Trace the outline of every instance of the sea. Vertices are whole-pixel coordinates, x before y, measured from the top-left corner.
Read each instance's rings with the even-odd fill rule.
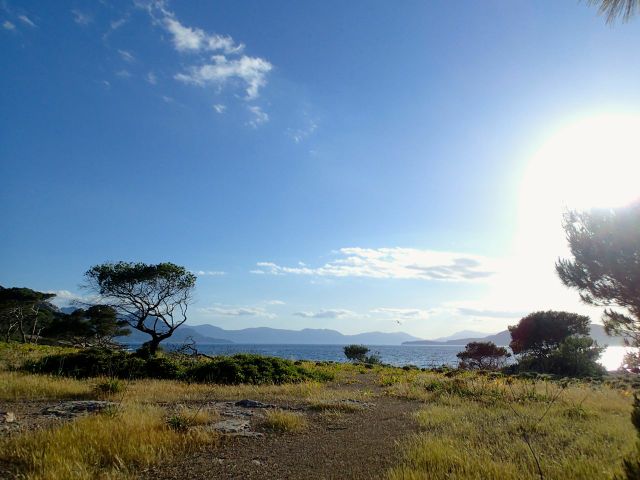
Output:
[[[314,345],[306,344],[302,345],[286,344],[203,344],[197,346],[199,352],[209,355],[232,355],[238,353],[251,353],[277,357],[293,360],[329,361],[346,362],[343,350],[344,345]],[[421,368],[431,368],[445,365],[450,366],[458,366],[458,360],[456,354],[464,349],[464,345],[429,346],[425,345],[402,345],[398,346],[383,345],[379,346],[368,346],[371,354],[378,355],[383,363],[397,366],[414,365]],[[616,370],[621,365],[624,354],[631,349],[626,347],[616,346],[609,346],[603,353],[599,362],[609,371]],[[163,344],[164,348],[171,349],[179,346],[174,344]]]

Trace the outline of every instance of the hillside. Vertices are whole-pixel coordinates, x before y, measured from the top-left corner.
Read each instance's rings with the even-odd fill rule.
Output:
[[[491,342],[501,346],[508,346],[511,339],[510,333],[507,329],[496,334],[483,337],[469,338],[460,338],[446,341],[428,340],[409,341],[401,343],[404,345],[465,345],[470,342],[476,342],[480,341],[487,342]],[[606,334],[602,325],[596,324],[590,324],[590,335],[599,345],[618,346],[624,345],[621,337],[611,337]]]

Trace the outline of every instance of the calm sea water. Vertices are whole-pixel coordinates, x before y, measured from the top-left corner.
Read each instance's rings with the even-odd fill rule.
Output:
[[[210,355],[231,355],[237,353],[252,353],[279,357],[292,360],[334,361],[346,361],[342,345],[293,345],[289,344],[277,345],[237,344],[230,344],[226,345],[198,345],[199,351]],[[421,367],[435,367],[443,365],[457,366],[458,362],[456,354],[464,349],[464,346],[420,346],[416,345],[386,346],[369,346],[372,353],[378,354],[384,363],[397,366],[414,365]],[[608,347],[603,354],[600,361],[608,370],[615,370],[620,366],[624,354],[627,349],[623,347]],[[165,348],[172,348],[169,343]]]

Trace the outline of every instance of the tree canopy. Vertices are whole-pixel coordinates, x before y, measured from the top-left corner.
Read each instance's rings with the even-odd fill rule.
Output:
[[[569,211],[565,215],[563,224],[573,259],[560,259],[556,264],[557,273],[564,284],[578,290],[581,298],[585,303],[596,306],[617,307],[621,310],[606,309],[603,318],[605,329],[608,334],[623,336],[628,344],[640,347],[640,201],[629,206],[615,209],[593,210],[586,212]]]
[[[626,22],[640,10],[640,0],[588,0],[589,5],[599,5],[599,12],[604,15],[605,15],[608,23],[613,23],[616,19],[621,17]]]
[[[197,277],[181,266],[170,263],[161,263],[153,265],[141,263],[124,262],[108,263],[93,266],[85,274],[88,289],[101,296],[103,303],[115,309],[130,326],[151,336],[147,346],[151,355],[155,354],[160,342],[170,337],[176,329],[186,321],[188,308]]]
[[[492,342],[469,342],[466,346],[464,351],[460,352],[455,356],[461,360],[459,368],[468,369],[496,370],[504,366],[508,358],[511,356],[504,347],[498,347]]]
[[[0,331],[7,342],[17,336],[24,343],[31,341],[37,343],[41,333],[54,316],[55,308],[48,302],[56,295],[52,293],[39,292],[28,288],[6,288],[0,287]]]
[[[510,347],[515,354],[525,354],[540,357],[545,356],[555,349],[567,338],[574,335],[581,335],[585,336],[589,334],[589,317],[573,313],[560,311],[539,311],[532,313],[521,319],[517,325],[508,327],[511,335]]]

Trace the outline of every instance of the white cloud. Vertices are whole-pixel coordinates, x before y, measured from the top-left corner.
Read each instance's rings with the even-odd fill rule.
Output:
[[[31,27],[36,27],[36,25],[30,18],[23,14],[22,15],[18,15],[18,20],[19,18],[22,22]]]
[[[66,290],[51,290],[46,293],[52,293],[56,295],[50,302],[59,307],[65,307],[78,305],[93,304],[99,303],[100,297],[96,295],[82,295]]]
[[[474,255],[407,248],[388,248],[370,249],[354,247],[356,248],[341,248],[338,253],[340,257],[319,267],[291,267],[281,266],[271,262],[259,262],[257,271],[274,275],[281,275],[290,274],[335,277],[357,277],[457,281],[468,281],[485,279],[493,275],[495,267],[489,259]]]
[[[146,77],[146,79],[149,84],[156,85],[157,83],[157,79],[156,75],[152,72],[149,72]]]
[[[167,31],[171,33],[174,46],[179,52],[221,51],[227,54],[236,54],[241,52],[244,48],[244,44],[236,44],[234,40],[229,36],[225,36],[214,34],[208,34],[199,28],[194,28],[183,25],[178,21],[172,13],[166,12],[163,24]]]
[[[317,127],[317,123],[312,120],[307,118],[303,127],[294,129],[288,129],[287,134],[296,144],[301,142],[310,136],[316,131]]]
[[[78,24],[78,25],[85,26],[89,25],[92,21],[93,20],[91,16],[78,10],[75,9],[71,11],[71,12],[73,16],[74,22]]]
[[[265,302],[269,305],[283,305],[287,304],[283,301],[279,300],[272,300]]]
[[[324,319],[336,319],[343,318],[352,317],[356,315],[355,313],[349,310],[341,309],[323,309],[317,312],[306,312],[302,311],[293,313],[293,315],[305,318]]]
[[[110,22],[110,27],[111,31],[114,31],[120,28],[127,22],[129,18],[128,15],[126,16],[121,18]]]
[[[277,317],[276,315],[260,307],[250,307],[244,306],[240,307],[226,306],[214,306],[212,307],[207,307],[199,309],[203,314],[207,315],[229,317],[260,317],[272,319]]]
[[[164,95],[160,98],[166,103],[173,103],[174,101],[175,100],[171,97]]]
[[[213,108],[218,114],[221,114],[225,112],[227,107],[225,106],[227,105],[219,104],[215,104],[214,103]]]
[[[184,83],[202,86],[211,84],[221,86],[232,80],[239,80],[245,84],[246,96],[247,99],[253,99],[257,97],[259,93],[259,89],[266,84],[266,75],[272,70],[273,66],[267,61],[261,58],[255,57],[251,57],[244,55],[237,59],[229,59],[222,55],[214,55],[211,59],[211,63],[198,66],[192,66],[187,69],[185,73],[180,73],[175,75],[176,79]]]
[[[258,106],[247,106],[248,110],[250,111],[253,116],[253,118],[246,123],[251,126],[255,128],[269,121],[269,115],[265,112]]]
[[[214,271],[210,270],[206,271],[202,270],[199,270],[191,272],[198,276],[222,276],[226,275],[226,272],[222,271]]]
[[[117,76],[121,78],[129,78],[131,77],[131,73],[128,70],[124,69],[117,72],[116,71],[116,76]]]
[[[16,29],[15,25],[9,21],[7,20],[6,20],[2,23],[2,27],[6,30],[12,31]]]
[[[118,52],[123,60],[127,62],[131,63],[135,61],[135,59],[134,55],[130,52],[125,50],[120,50],[119,48]]]
[[[424,320],[428,318],[433,312],[429,310],[410,308],[377,308],[370,310],[370,313],[376,314],[380,314],[384,316],[405,320]]]

